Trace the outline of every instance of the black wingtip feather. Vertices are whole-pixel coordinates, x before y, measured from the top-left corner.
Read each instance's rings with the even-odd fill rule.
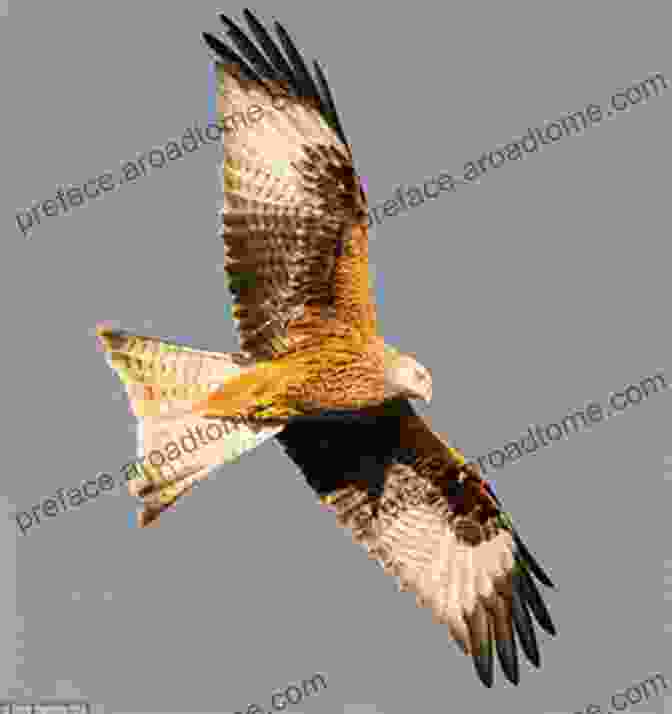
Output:
[[[472,657],[476,671],[480,680],[486,687],[490,688],[493,686],[494,678],[493,653],[492,638],[487,641],[482,643],[479,652],[473,652]]]
[[[279,38],[290,62],[294,69],[297,83],[302,95],[306,98],[312,98],[319,101],[320,97],[318,90],[304,62],[293,41],[283,26],[276,20],[274,24]]]
[[[345,146],[349,145],[338,115],[332,94],[325,76],[317,60],[314,60],[313,63],[318,81],[324,96],[325,114],[327,114],[327,120],[331,119],[331,122]]]
[[[518,657],[516,645],[515,636],[510,639],[496,639],[496,648],[499,661],[505,676],[513,685],[518,685],[520,680]]]
[[[532,578],[525,570],[522,570],[519,577],[520,591],[539,625],[549,634],[555,636],[557,632],[541,595]]]
[[[342,127],[328,83],[318,63],[314,60],[316,82],[289,34],[279,21],[274,23],[278,38],[290,62],[288,62],[275,41],[261,23],[249,9],[245,7],[243,14],[252,34],[257,41],[262,51],[257,48],[237,24],[222,12],[218,15],[227,28],[227,35],[240,52],[242,57],[210,33],[203,33],[204,38],[209,47],[220,57],[228,62],[235,62],[241,66],[241,75],[246,79],[251,79],[265,84],[264,79],[283,82],[292,96],[300,97],[314,101],[325,120],[336,133],[345,146],[350,147]]]
[[[278,75],[289,84],[292,89],[296,91],[293,85],[293,73],[291,68],[273,40],[267,31],[261,23],[247,7],[243,12],[248,25],[262,49],[266,54]]]
[[[223,14],[219,14],[220,19],[227,27],[229,36],[246,58],[260,75],[268,79],[274,80],[278,80],[278,75],[273,67],[268,61],[236,24],[235,22]]]
[[[525,600],[520,591],[519,574],[513,574],[512,605],[512,617],[523,651],[528,659],[536,668],[540,668],[540,655],[532,620],[527,607]]]
[[[258,75],[256,71],[249,66],[239,55],[228,47],[212,34],[203,32],[202,36],[209,48],[223,61],[237,64],[240,68],[241,75],[245,79],[259,82],[264,85],[264,79]]]
[[[522,558],[531,571],[541,583],[550,588],[555,588],[554,584],[535,558],[523,542],[514,528],[511,533]]]

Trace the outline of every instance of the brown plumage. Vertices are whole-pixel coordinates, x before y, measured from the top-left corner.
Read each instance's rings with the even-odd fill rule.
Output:
[[[275,437],[282,445],[325,504],[333,510],[338,524],[350,530],[353,540],[366,548],[368,554],[398,579],[399,589],[414,592],[418,606],[429,608],[437,621],[445,625],[464,653],[471,655],[480,680],[490,688],[494,677],[493,657],[495,650],[505,675],[512,683],[519,684],[518,642],[528,660],[536,667],[540,666],[539,648],[530,613],[549,635],[556,631],[533,577],[552,588],[553,584],[522,541],[489,485],[481,478],[477,464],[467,463],[458,451],[448,446],[413,410],[407,400],[399,399],[365,410],[347,423],[341,418],[329,421],[324,414],[319,420],[293,422]]]
[[[398,580],[401,589],[415,591],[419,605],[430,608],[438,621],[444,624],[466,654],[471,654],[480,678],[489,687],[493,681],[493,647],[509,681],[519,683],[518,643],[531,664],[539,666],[539,650],[530,612],[545,631],[553,635],[556,631],[532,576],[549,587],[553,584],[519,538],[508,515],[481,476],[477,464],[465,463],[464,457],[437,435],[403,398],[357,412],[322,412],[314,417],[298,416],[286,423],[208,419],[192,414],[193,403],[209,391],[218,390],[221,383],[254,367],[254,361],[245,356],[207,352],[102,327],[98,330],[110,363],[126,385],[132,408],[138,419],[138,468],[129,469],[129,491],[142,499],[143,508],[138,517],[139,526],[156,525],[159,516],[210,475],[220,465],[234,460],[274,436],[322,499],[334,511],[339,524],[350,529],[353,537]],[[189,451],[175,448],[187,434],[206,432],[216,422],[225,434]],[[153,451],[168,455],[151,461]]]
[[[259,367],[253,358],[243,353],[228,354],[197,349],[101,325],[96,330],[108,363],[125,385],[132,412],[138,419],[138,458],[124,467],[131,495],[140,497],[144,506],[137,521],[141,527],[155,523],[162,512],[174,505],[181,496],[191,492],[193,485],[208,477],[219,465],[234,461],[281,431],[287,420],[202,417],[196,408],[209,394],[220,393],[233,378],[239,383],[251,372],[255,373],[253,384],[259,384]],[[397,392],[387,386],[409,378],[396,376],[420,367],[415,360],[385,345],[385,394]],[[311,386],[316,394],[337,392],[338,384],[324,379]],[[175,447],[184,438],[199,442],[189,449]],[[290,384],[286,390],[291,399],[294,395]],[[204,438],[201,433],[214,434],[214,438]],[[351,389],[350,396],[357,393]]]
[[[218,83],[217,110],[224,132],[222,235],[225,248],[225,267],[234,301],[233,315],[240,335],[241,349],[258,361],[255,369],[231,381],[194,408],[202,416],[284,417],[327,409],[356,409],[382,403],[392,393],[428,398],[429,382],[419,389],[415,379],[394,386],[386,376],[390,356],[377,332],[376,311],[370,287],[368,255],[367,203],[324,76],[316,65],[319,87],[311,77],[285,29],[276,23],[277,34],[290,63],[257,20],[246,10],[246,19],[267,57],[260,53],[234,22],[223,16],[231,42],[240,50],[244,58],[211,34],[204,37],[216,55]]]
[[[480,680],[492,686],[494,649],[509,681],[519,683],[518,643],[531,664],[539,666],[539,650],[530,612],[545,632],[556,632],[533,577],[549,587],[553,584],[518,536],[510,518],[475,466],[447,444],[414,412],[407,399],[431,397],[431,377],[413,358],[388,347],[377,333],[375,308],[369,285],[365,198],[352,164],[351,154],[323,74],[315,62],[318,89],[283,27],[275,26],[289,63],[254,16],[244,13],[265,57],[230,19],[223,17],[230,38],[246,59],[210,34],[205,39],[219,57],[219,102],[224,125],[252,105],[267,106],[280,96],[285,104],[225,138],[223,229],[226,263],[243,354],[229,355],[193,349],[102,327],[98,331],[111,365],[123,380],[139,424],[138,456],[143,466],[128,488],[144,501],[138,524],[147,526],[222,463],[230,462],[274,435],[342,525],[390,573],[444,624],[464,652],[472,656]],[[178,453],[177,442],[207,426],[220,425],[224,436],[192,451]],[[150,458],[165,453],[167,458],[157,467]]]
[[[326,79],[316,62],[316,85],[284,28],[275,26],[289,63],[257,19],[246,10],[246,19],[268,60],[229,19],[221,17],[229,27],[229,38],[241,49],[247,61],[210,34],[204,39],[217,54],[218,108],[224,130],[222,237],[224,241],[226,274],[233,297],[233,316],[241,339],[240,355],[207,352],[105,327],[98,329],[109,362],[123,380],[139,423],[138,456],[143,464],[141,474],[128,485],[142,499],[145,507],[140,519],[141,526],[155,520],[159,512],[220,464],[232,460],[278,431],[277,419],[329,409],[361,408],[400,394],[430,401],[432,376],[416,360],[389,347],[377,333],[375,308],[369,284],[366,202]],[[147,463],[150,453],[190,429],[213,427],[213,420],[233,431],[229,438],[195,456],[185,455],[156,469]]]

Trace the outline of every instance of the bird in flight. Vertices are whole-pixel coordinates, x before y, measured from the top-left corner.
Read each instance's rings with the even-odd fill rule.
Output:
[[[286,30],[276,21],[277,43],[249,9],[243,14],[257,45],[229,18],[221,14],[228,42],[206,32],[203,38],[216,57],[218,116],[224,129],[222,177],[224,200],[221,216],[226,269],[241,350],[236,355],[206,351],[100,325],[97,331],[109,363],[124,382],[138,425],[138,460],[129,479],[129,490],[143,500],[139,526],[157,524],[159,515],[220,467],[274,437],[336,519],[388,572],[444,625],[465,654],[471,655],[478,677],[489,688],[494,682],[494,652],[508,681],[519,684],[518,646],[532,665],[541,666],[534,621],[551,636],[556,630],[534,579],[551,588],[554,584],[525,544],[478,466],[439,436],[414,410],[409,400],[431,401],[431,373],[412,356],[388,345],[378,333],[368,267],[367,203],[326,77],[316,61],[312,75]]]

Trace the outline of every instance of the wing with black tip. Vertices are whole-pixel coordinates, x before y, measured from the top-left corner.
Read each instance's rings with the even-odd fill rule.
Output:
[[[448,446],[413,410],[407,400],[397,400],[367,411],[357,420],[290,424],[276,438],[335,515],[340,526],[349,528],[353,537],[388,573],[397,576],[400,589],[415,592],[418,606],[430,608],[436,620],[446,625],[463,652],[471,656],[480,680],[490,688],[494,681],[494,652],[507,680],[519,684],[519,649],[533,666],[540,667],[540,651],[534,621],[550,636],[557,633],[535,580],[550,588],[555,586],[523,542],[486,481],[480,478],[477,465],[466,462],[458,451]]]
[[[233,317],[240,336],[242,350],[259,359],[271,359],[289,351],[293,340],[304,337],[289,331],[290,323],[309,314],[312,330],[319,330],[325,315],[332,314],[340,321],[356,328],[366,336],[376,333],[376,313],[369,282],[366,198],[354,168],[352,156],[324,74],[316,61],[314,78],[283,25],[275,22],[276,41],[249,10],[245,10],[249,36],[230,18],[220,15],[227,34],[222,38],[204,32],[204,40],[215,55],[217,78],[217,116],[223,131],[224,162],[222,169],[223,200],[221,236],[225,246],[225,268],[234,302]]]

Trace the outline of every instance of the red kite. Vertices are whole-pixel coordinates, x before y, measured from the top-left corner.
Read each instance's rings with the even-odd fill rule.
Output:
[[[541,665],[533,618],[544,631],[554,636],[555,628],[534,579],[551,588],[553,583],[521,539],[510,518],[475,463],[469,463],[412,410],[409,398],[431,398],[431,376],[415,359],[388,346],[377,333],[376,314],[369,286],[366,202],[327,82],[316,61],[314,80],[285,29],[276,21],[275,28],[286,57],[251,11],[244,15],[259,48],[228,18],[221,16],[234,49],[208,33],[203,36],[217,56],[219,111],[227,134],[224,139],[222,238],[242,353],[234,355],[199,350],[99,327],[109,361],[125,383],[134,411],[139,420],[142,472],[129,485],[145,502],[139,525],[147,525],[218,466],[275,437],[337,520],[397,580],[401,589],[415,592],[418,605],[429,608],[473,662],[480,680],[489,688],[494,682],[494,650],[509,682],[519,683],[518,645],[534,667]]]

